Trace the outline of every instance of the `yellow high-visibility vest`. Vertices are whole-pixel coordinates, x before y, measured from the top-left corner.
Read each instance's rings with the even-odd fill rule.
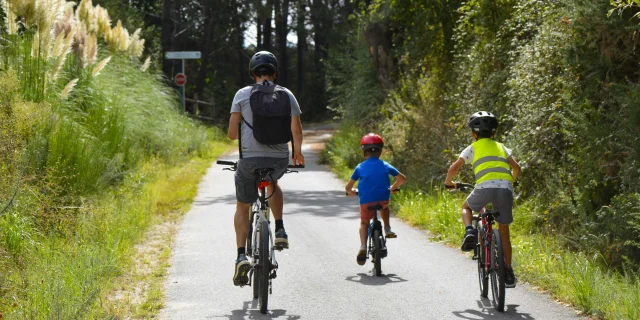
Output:
[[[511,168],[507,160],[507,156],[502,144],[488,138],[482,138],[473,143],[472,146],[474,153],[472,164],[476,181],[478,183],[489,180],[505,180],[512,181]]]

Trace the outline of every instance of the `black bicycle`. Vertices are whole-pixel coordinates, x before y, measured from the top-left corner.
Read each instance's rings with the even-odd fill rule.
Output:
[[[477,237],[478,241],[474,249],[473,259],[477,260],[480,291],[482,297],[488,297],[488,289],[489,279],[491,280],[492,302],[494,308],[500,312],[504,312],[506,268],[501,238],[499,230],[493,228],[495,217],[499,216],[498,212],[489,211],[484,208],[478,214],[473,216],[473,226],[477,233]],[[461,183],[456,183],[455,189],[466,191],[472,190],[474,186],[469,184]],[[446,186],[450,189],[454,187]]]
[[[269,294],[272,294],[272,279],[277,278],[277,272],[278,264],[275,253],[275,250],[281,251],[284,247],[274,245],[274,238],[270,226],[270,211],[268,200],[274,194],[266,195],[266,189],[269,183],[267,180],[276,169],[268,168],[259,168],[254,171],[255,176],[258,181],[259,197],[257,201],[252,204],[246,248],[247,255],[251,258],[251,268],[249,272],[249,281],[248,285],[253,287],[253,299],[259,299],[260,313],[267,313],[268,299]],[[218,160],[216,164],[231,166],[231,168],[225,168],[222,170],[235,171],[237,168],[237,162]],[[289,165],[288,168],[304,168],[304,165]],[[298,172],[287,169],[286,173],[293,173]]]
[[[375,211],[371,222],[368,228],[368,237],[367,241],[368,245],[366,260],[371,256],[376,276],[382,276],[381,263],[382,258],[387,257],[388,251],[386,244],[386,238],[384,235],[381,221],[378,219],[378,215],[383,208],[384,207],[379,204],[368,206],[368,210]],[[400,191],[400,189],[392,190],[392,193],[396,193]],[[353,189],[357,196],[358,194],[358,189]],[[347,197],[351,195],[346,192]]]

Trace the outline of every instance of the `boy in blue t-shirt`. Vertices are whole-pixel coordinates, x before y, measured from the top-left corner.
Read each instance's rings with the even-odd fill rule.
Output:
[[[383,206],[381,214],[384,225],[385,233],[387,238],[396,238],[397,236],[391,229],[389,221],[389,208],[388,208],[391,190],[396,190],[406,181],[406,177],[390,164],[379,159],[384,145],[382,138],[378,135],[373,133],[369,133],[362,138],[360,144],[364,156],[366,160],[359,164],[355,169],[350,180],[345,187],[346,192],[353,196],[357,194],[353,189],[355,182],[359,180],[359,197],[361,222],[360,223],[360,235],[361,245],[357,257],[357,264],[364,265],[366,261],[366,243],[368,228],[370,221],[373,217],[374,212],[368,209],[369,206],[379,204]],[[394,184],[390,186],[389,174],[397,179]]]

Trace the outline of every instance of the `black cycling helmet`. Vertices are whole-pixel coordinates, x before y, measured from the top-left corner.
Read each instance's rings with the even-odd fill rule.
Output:
[[[474,132],[479,133],[490,134],[496,132],[498,125],[498,121],[496,117],[492,113],[484,111],[480,111],[471,115],[467,123],[468,125]]]
[[[278,63],[276,57],[271,52],[265,51],[259,51],[252,56],[249,66],[249,70],[251,75],[258,71],[268,71],[277,72],[278,68]]]

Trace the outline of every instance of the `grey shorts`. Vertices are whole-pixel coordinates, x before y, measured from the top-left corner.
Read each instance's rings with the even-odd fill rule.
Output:
[[[284,174],[288,165],[288,158],[276,158],[257,157],[253,158],[244,158],[238,160],[237,169],[235,176],[236,198],[238,202],[249,204],[253,203],[258,197],[258,183],[259,181],[254,174],[254,170],[260,168],[274,168],[275,170],[267,180],[272,181],[280,179]]]
[[[513,216],[512,212],[513,202],[513,193],[511,190],[503,188],[484,188],[482,189],[474,189],[467,198],[467,203],[474,212],[480,212],[487,204],[492,203],[494,211],[499,213],[499,215],[496,219],[498,223],[508,225],[513,222]]]

